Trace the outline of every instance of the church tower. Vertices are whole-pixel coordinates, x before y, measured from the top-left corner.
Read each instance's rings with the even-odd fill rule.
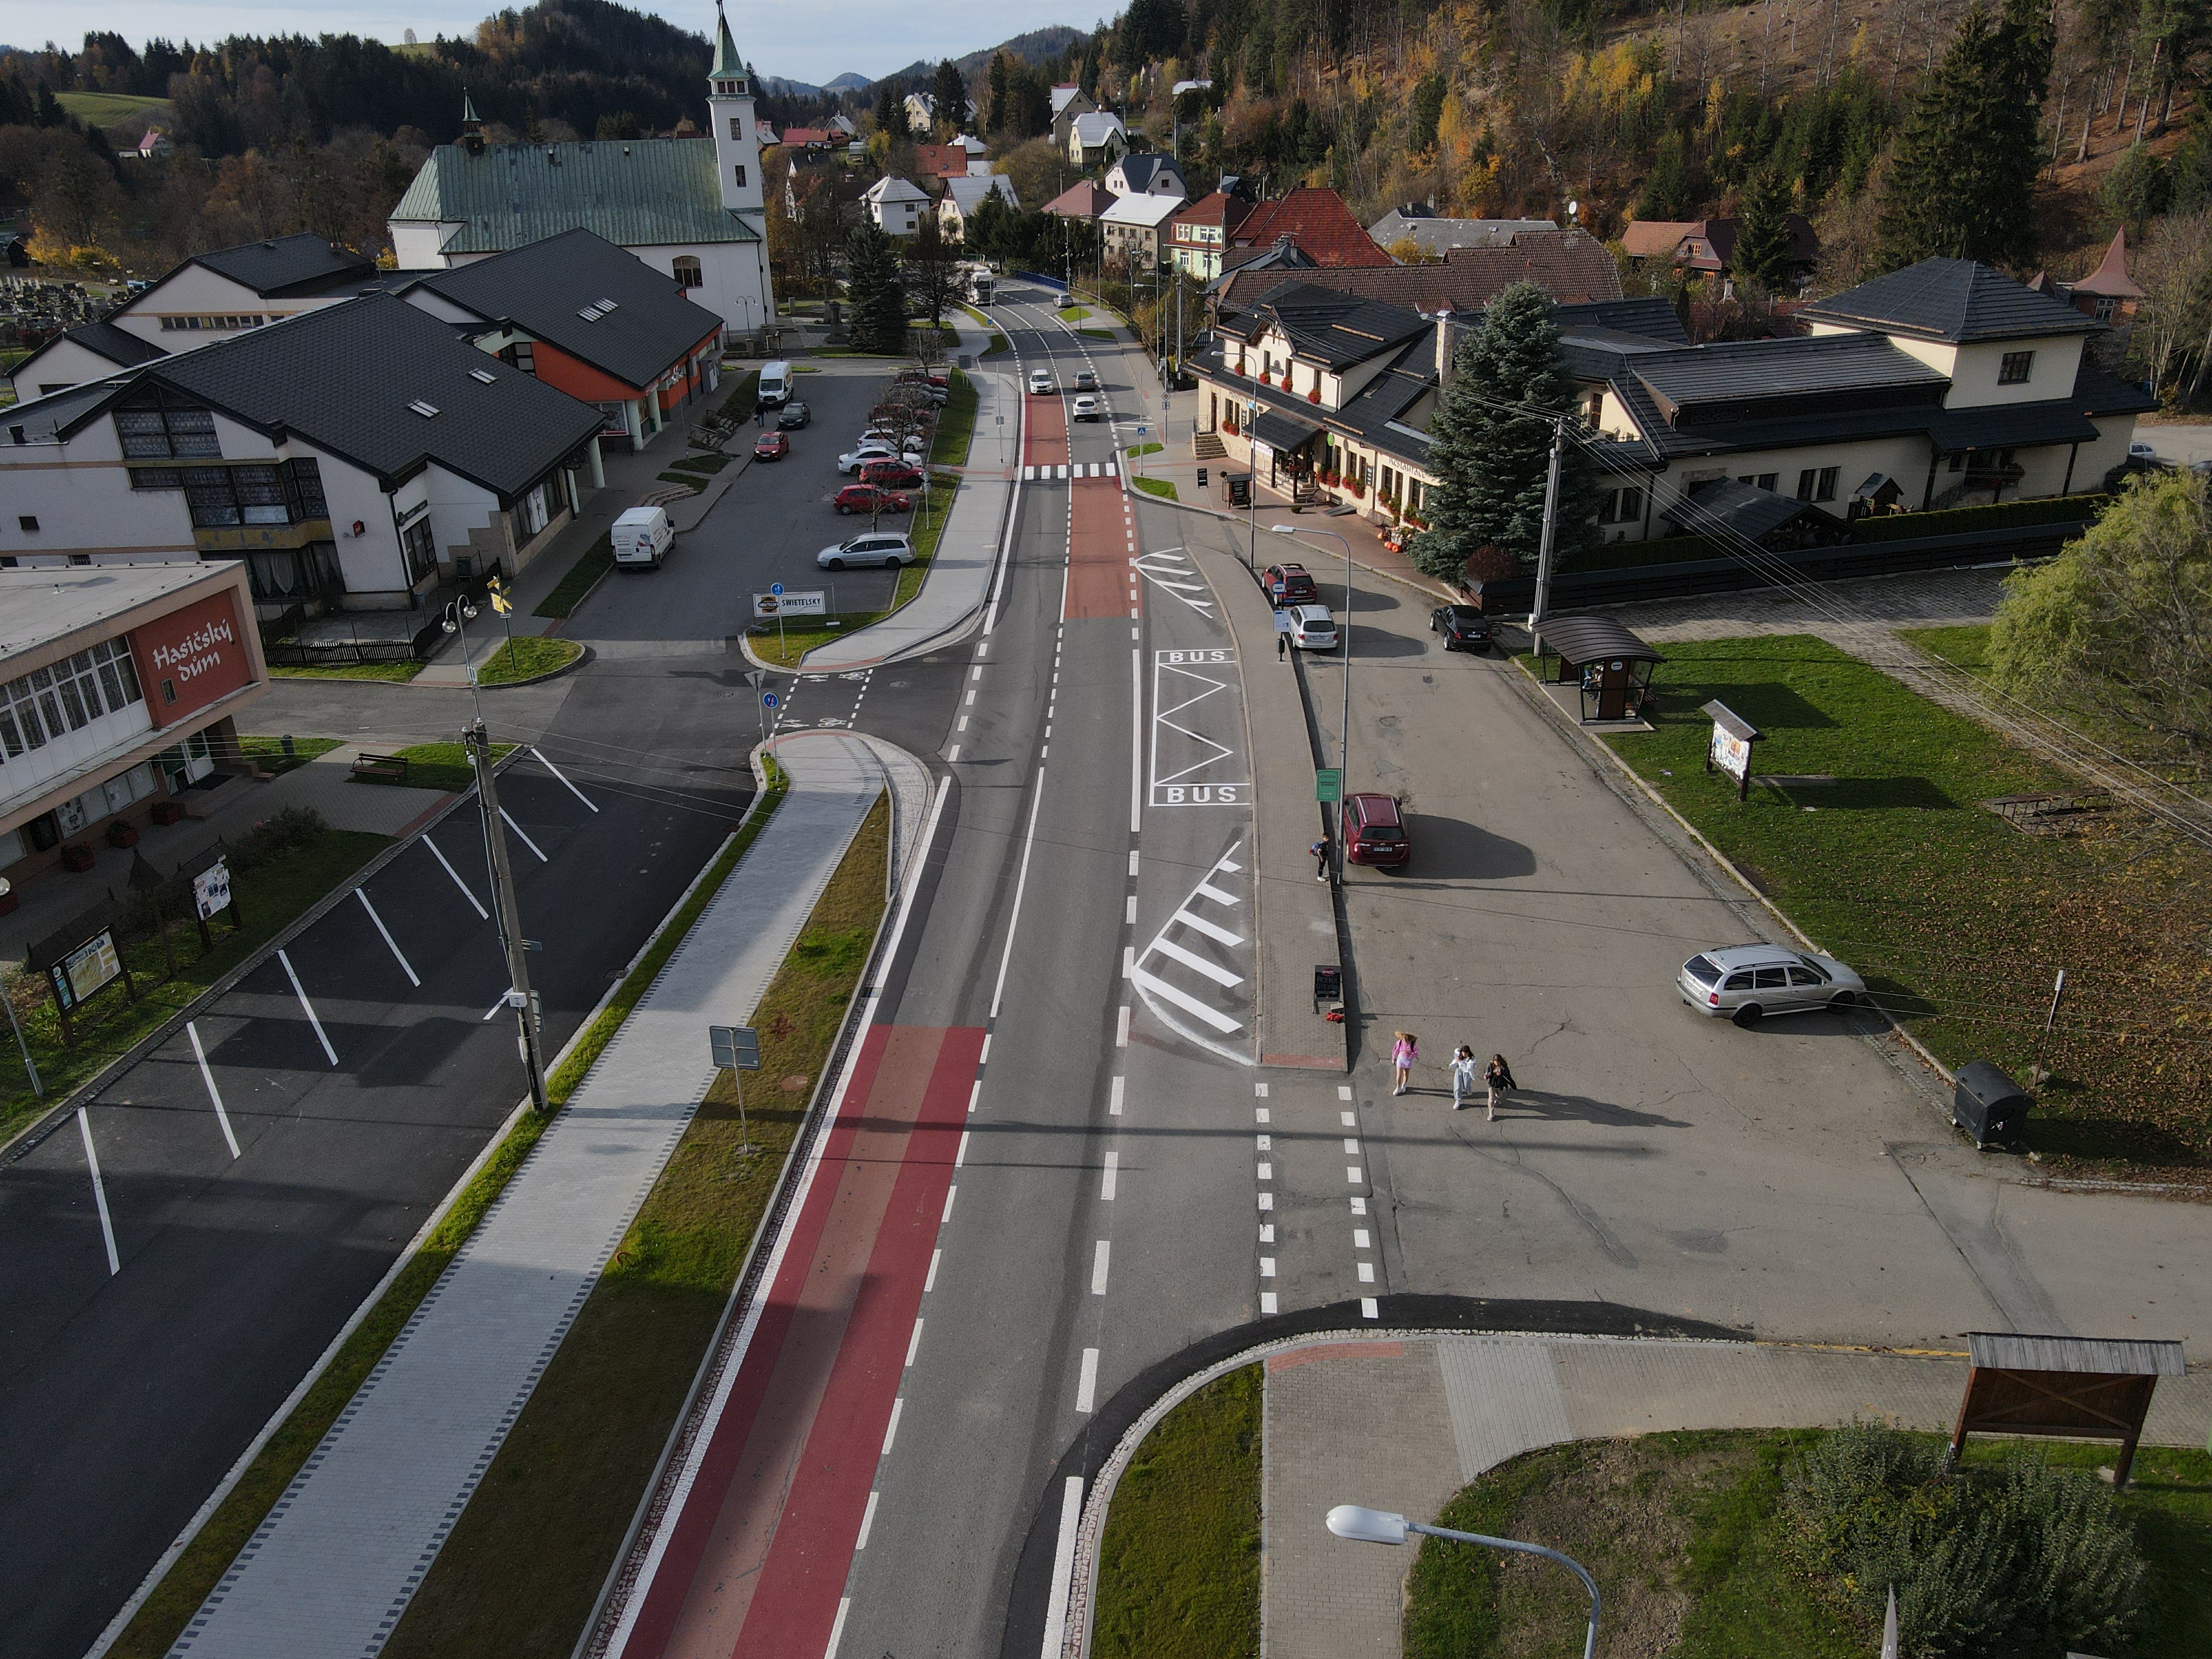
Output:
[[[725,14],[718,3],[716,51],[709,70],[709,116],[717,157],[721,204],[765,237],[766,218],[751,74],[737,51]]]

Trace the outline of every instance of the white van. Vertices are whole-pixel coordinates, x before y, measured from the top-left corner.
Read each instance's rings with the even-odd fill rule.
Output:
[[[788,361],[778,360],[764,364],[759,374],[757,395],[760,404],[771,407],[778,407],[788,401],[793,394],[793,369]]]
[[[673,531],[667,514],[662,507],[635,507],[623,513],[612,526],[611,538],[614,562],[617,567],[659,568],[672,543]]]

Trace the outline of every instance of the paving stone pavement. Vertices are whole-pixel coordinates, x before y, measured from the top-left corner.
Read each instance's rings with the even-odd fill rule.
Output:
[[[1966,1376],[1964,1358],[1727,1342],[1506,1335],[1324,1340],[1273,1354],[1265,1362],[1262,1492],[1262,1652],[1266,1659],[1398,1659],[1402,1589],[1414,1552],[1344,1542],[1328,1534],[1322,1518],[1333,1505],[1351,1502],[1431,1521],[1459,1486],[1519,1452],[1568,1441],[1683,1429],[1823,1426],[1864,1418],[1938,1432],[1950,1428]],[[2200,1445],[2212,1413],[2212,1368],[2160,1382],[2145,1437],[2150,1444]]]
[[[885,780],[884,762],[859,739],[817,732],[777,745],[793,786],[766,828],[507,1188],[198,1613],[171,1654],[252,1659],[361,1659],[382,1647],[674,1147],[711,1079],[703,1027],[714,1020],[742,1021],[757,1003]]]
[[[1812,633],[1860,656],[1891,629],[1986,623],[1994,614],[2009,566],[1927,572],[1825,583],[1785,589],[1769,588],[1644,601],[1601,607],[1650,643],[1775,634]]]

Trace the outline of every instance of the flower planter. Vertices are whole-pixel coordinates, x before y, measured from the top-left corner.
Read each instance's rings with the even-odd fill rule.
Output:
[[[172,798],[155,801],[151,810],[151,820],[157,825],[172,825],[184,819],[185,811],[181,803]]]
[[[139,832],[136,827],[125,821],[118,820],[107,826],[106,837],[110,846],[119,849],[137,845],[140,838]]]
[[[1312,388],[1306,395],[1307,400],[1310,404],[1319,405],[1321,399],[1319,387]]]
[[[88,843],[64,844],[61,852],[61,860],[64,869],[75,872],[90,872],[94,866],[95,854],[94,848]]]

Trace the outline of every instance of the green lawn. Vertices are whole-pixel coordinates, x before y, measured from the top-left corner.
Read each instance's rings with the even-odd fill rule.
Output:
[[[269,671],[272,678],[356,680],[390,683],[404,683],[415,678],[424,665],[420,659],[403,662],[306,666],[270,665]]]
[[[524,635],[504,641],[477,671],[479,685],[495,685],[520,681],[550,673],[575,661],[582,654],[582,647],[574,641],[556,637]]]
[[[1147,1435],[1116,1486],[1098,1547],[1097,1585],[1091,1652],[1115,1659],[1245,1659],[1260,1652],[1261,1367],[1252,1364],[1228,1373],[1195,1392],[1166,1415]]]
[[[1124,451],[1126,456],[1133,458],[1160,453],[1165,447],[1160,442],[1148,441],[1127,447]]]
[[[21,1128],[29,1118],[59,1101],[191,1001],[344,880],[389,843],[382,836],[325,830],[309,844],[250,871],[234,866],[234,893],[243,930],[233,935],[222,918],[211,924],[216,949],[203,958],[197,931],[173,916],[171,950],[178,966],[176,976],[159,984],[168,968],[155,937],[125,944],[123,953],[141,993],[136,1002],[126,1001],[119,983],[100,993],[76,1021],[77,1042],[64,1046],[51,994],[41,979],[21,973],[19,963],[9,963],[0,979],[11,996],[46,1092],[43,1101],[33,1098],[13,1042],[0,1036],[0,1141]]]
[[[1130,480],[1133,487],[1141,492],[1172,501],[1178,500],[1177,486],[1171,482],[1154,477],[1136,477]]]
[[[696,474],[702,477],[710,477],[718,473],[730,463],[733,457],[724,452],[695,452],[672,464],[672,471]]]
[[[1084,328],[1074,331],[1084,337],[1111,343],[1116,342],[1119,337],[1114,331],[1106,329]]]
[[[566,618],[571,616],[599,580],[612,568],[611,532],[603,533],[582,552],[544,599],[535,607],[533,614],[543,617]]]
[[[1581,1561],[1596,1577],[1604,1602],[1600,1651],[1667,1654],[1676,1659],[1741,1659],[1769,1654],[1798,1659],[1860,1659],[1878,1650],[1880,1631],[1830,1604],[1796,1561],[1790,1524],[1780,1509],[1784,1469],[1821,1431],[1732,1431],[1654,1434],[1628,1440],[1580,1442],[1523,1455],[1462,1489],[1436,1520],[1440,1526],[1542,1542]],[[1580,1655],[1589,1604],[1580,1583],[1557,1565],[1440,1540],[1424,1540],[1413,1568],[1403,1635],[1406,1659],[1476,1659]],[[2143,1449],[2130,1490],[2120,1498],[2153,1571],[2153,1605],[2133,1646],[2110,1659],[2139,1659],[2203,1650],[2212,1628],[2212,1458],[2199,1451]],[[2112,1461],[2109,1446],[2046,1446],[2051,1463],[2091,1468]],[[2021,1447],[1979,1442],[1968,1449],[1969,1467],[1993,1465]]]
[[[421,744],[391,751],[408,763],[404,779],[385,778],[364,774],[351,774],[351,781],[374,786],[397,784],[410,787],[459,793],[472,787],[475,779],[473,767],[465,747],[458,742]],[[513,751],[517,744],[492,744],[494,763]]]
[[[1927,702],[1893,678],[1816,640],[1794,637],[1670,643],[1656,682],[1662,697],[1655,732],[1607,738],[1617,752],[1818,942],[1863,973],[1881,1004],[1948,1065],[1986,1056],[2023,1081],[2040,1054],[2057,1076],[2041,1090],[2028,1139],[2045,1154],[2172,1167],[2201,1165],[2212,1153],[2212,967],[2198,946],[2212,932],[2212,897],[2192,861],[2128,829],[2119,814],[2087,814],[2078,838],[2029,836],[1979,805],[1994,797],[2069,787],[2067,778],[1974,721]],[[1702,766],[1711,724],[1698,706],[1717,698],[1768,734],[1753,752],[1756,773],[1832,775],[1833,785],[1755,788],[1740,805],[1732,784]],[[2067,970],[2066,1002],[2046,1050],[2040,1033],[2058,969]],[[1944,636],[1960,652],[1979,648],[1969,634]]]
[[[241,752],[266,773],[279,776],[343,745],[336,738],[291,738],[292,751],[288,755],[284,750],[285,737],[273,736],[242,736],[239,740]]]
[[[1089,307],[1080,306],[1059,308],[1056,313],[1062,321],[1075,322],[1090,317],[1092,313]]]
[[[115,1659],[161,1659],[302,1465],[527,1157],[549,1120],[526,1113],[387,1290],[140,1608],[110,1651]],[[548,1079],[548,1093],[556,1108],[562,1104],[724,882],[781,796],[783,785],[771,762],[769,796],[711,866],[692,896],[661,930],[611,1000],[574,1045],[568,1060]]]
[[[883,907],[889,813],[878,801],[750,1021],[763,1033],[763,1069],[746,1079],[743,1128],[731,1073],[719,1077],[394,1633],[386,1653],[398,1659],[492,1651],[517,1659],[565,1659],[580,1636],[720,1316],[858,982]]]
[[[933,466],[957,466],[964,464],[970,448],[978,406],[978,393],[973,383],[964,373],[956,369],[949,375],[948,402],[939,416],[928,459]]]

